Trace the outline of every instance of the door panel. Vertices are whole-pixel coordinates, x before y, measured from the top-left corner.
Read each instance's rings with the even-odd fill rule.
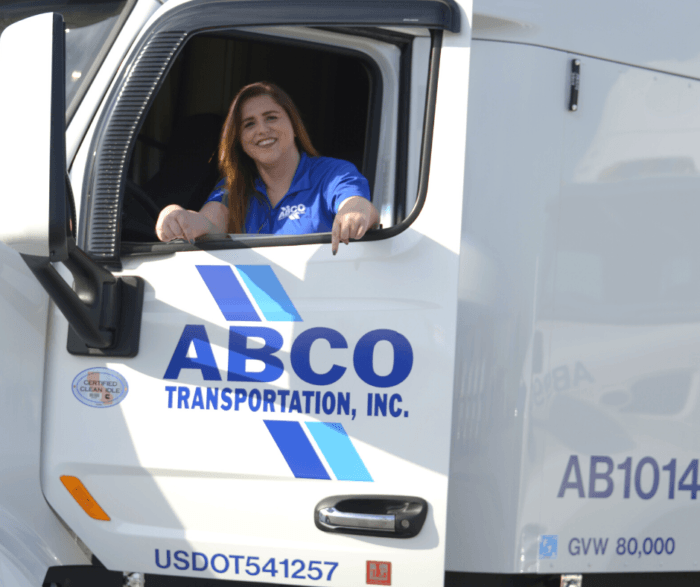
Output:
[[[313,245],[278,249],[179,253],[167,259],[125,262],[125,273],[137,273],[147,280],[140,355],[122,364],[64,354],[50,365],[53,392],[47,400],[46,491],[54,505],[109,568],[129,568],[153,572],[276,580],[270,573],[251,576],[232,567],[218,575],[229,555],[260,558],[259,563],[302,560],[307,568],[301,575],[311,581],[308,565],[314,560],[341,563],[331,581],[348,584],[359,581],[368,561],[392,562],[395,580],[422,575],[421,584],[430,584],[443,563],[439,542],[444,527],[453,359],[456,253],[428,238],[409,231],[391,241],[352,244],[333,258],[328,246]],[[313,514],[317,502],[333,495],[415,495],[429,501],[428,519],[419,535],[407,541],[380,537],[328,535],[315,528]],[[120,402],[97,409],[67,391],[77,375],[95,367],[104,367],[127,382]],[[87,518],[58,481],[61,475],[76,475],[112,519],[102,523]],[[272,311],[283,295],[300,317]],[[212,284],[216,271],[234,299],[233,305]],[[221,311],[249,300],[248,316]],[[202,571],[204,557],[192,562],[193,551],[216,562],[216,568]],[[188,569],[174,559],[175,551],[190,552]],[[66,331],[56,328],[54,343],[58,348]],[[276,351],[260,351],[260,336]]]
[[[469,35],[452,35],[445,38],[438,88],[431,172],[425,206],[414,223],[391,239],[350,244],[333,257],[328,244],[184,252],[122,259],[124,275],[139,275],[146,283],[139,355],[131,359],[72,356],[65,351],[66,323],[57,315],[51,336],[45,407],[44,491],[50,503],[109,569],[290,584],[367,584],[436,585],[442,583],[457,301],[457,272],[460,237],[469,49]],[[419,534],[410,539],[322,532],[315,524],[314,510],[319,502],[332,496],[414,496],[428,501],[427,519]],[[90,519],[60,482],[63,475],[76,476],[111,520]]]

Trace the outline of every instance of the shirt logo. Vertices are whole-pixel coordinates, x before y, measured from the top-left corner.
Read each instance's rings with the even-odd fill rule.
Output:
[[[283,206],[278,217],[278,221],[285,220],[283,219],[288,218],[291,220],[298,220],[302,214],[306,213],[306,206],[302,204],[291,206]]]
[[[291,322],[302,321],[301,317],[270,266],[262,265],[196,265],[197,269],[226,320],[230,322],[244,321],[251,322],[262,322],[261,314],[266,322]]]

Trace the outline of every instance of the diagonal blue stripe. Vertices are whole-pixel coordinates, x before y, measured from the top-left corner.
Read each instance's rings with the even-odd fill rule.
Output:
[[[341,423],[307,422],[306,425],[338,480],[361,481],[367,481],[372,482],[373,480]]]
[[[264,265],[235,265],[250,292],[267,321],[302,321],[302,319],[270,266]]]
[[[235,275],[230,265],[196,265],[197,269],[227,321],[261,321],[258,315]]]
[[[325,479],[330,480],[330,477],[311,444],[300,424],[294,421],[264,420],[264,422],[295,477],[300,478]]]

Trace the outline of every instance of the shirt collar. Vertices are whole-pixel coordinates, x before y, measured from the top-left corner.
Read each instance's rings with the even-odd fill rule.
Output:
[[[308,156],[303,150],[300,154],[300,160],[291,183],[290,187],[285,195],[289,195],[295,193],[310,189],[311,185],[309,176],[310,166],[310,161]],[[256,176],[254,184],[256,190],[267,197],[267,193],[265,184],[259,176]]]

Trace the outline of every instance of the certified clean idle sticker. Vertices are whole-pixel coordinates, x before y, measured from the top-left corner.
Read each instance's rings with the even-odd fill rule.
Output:
[[[98,408],[112,407],[120,403],[126,396],[128,392],[128,386],[124,377],[115,371],[104,367],[95,367],[82,372],[73,380],[72,389],[74,396],[85,405]]]

